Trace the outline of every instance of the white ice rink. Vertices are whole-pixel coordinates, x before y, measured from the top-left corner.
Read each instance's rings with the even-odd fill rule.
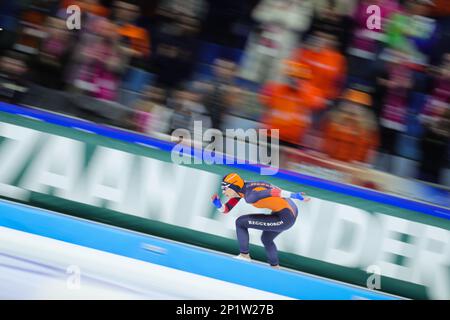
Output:
[[[289,298],[271,293],[158,265],[64,242],[7,228],[0,227],[0,299],[244,299],[289,299]],[[80,276],[78,281],[78,270]]]

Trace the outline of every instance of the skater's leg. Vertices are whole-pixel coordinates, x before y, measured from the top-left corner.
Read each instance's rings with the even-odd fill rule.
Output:
[[[237,237],[241,254],[249,254],[249,236],[248,229],[251,228],[259,230],[267,231],[280,232],[285,230],[291,227],[295,221],[292,217],[287,214],[282,215],[278,214],[273,214],[269,215],[265,214],[251,214],[240,216],[236,221],[236,229]]]
[[[239,245],[239,248],[241,255],[245,255],[249,254],[249,237],[248,228],[250,227],[248,221],[251,219],[255,219],[255,218],[259,219],[264,215],[260,214],[252,214],[250,215],[245,215],[241,216],[236,219],[236,229],[237,237]]]
[[[261,240],[265,248],[268,262],[271,266],[276,267],[280,264],[279,263],[277,248],[273,240],[280,234],[280,232],[266,231],[264,231],[261,236]]]

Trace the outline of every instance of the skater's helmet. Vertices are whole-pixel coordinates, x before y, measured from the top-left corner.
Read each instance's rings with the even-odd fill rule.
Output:
[[[242,189],[244,185],[244,180],[236,173],[230,173],[226,175],[225,175],[222,181],[222,189],[230,188],[235,191],[239,193]]]

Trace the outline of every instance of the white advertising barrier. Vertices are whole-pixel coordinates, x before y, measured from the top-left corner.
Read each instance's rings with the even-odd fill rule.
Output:
[[[239,214],[256,213],[254,208],[240,202],[230,215],[222,215],[215,211],[210,201],[211,194],[219,190],[221,176],[207,171],[178,165],[102,146],[96,147],[87,165],[85,143],[80,141],[6,123],[0,123],[0,135],[7,138],[0,146],[0,195],[27,201],[33,193],[48,195],[58,198],[112,210],[228,238],[235,239],[234,221]],[[371,212],[344,204],[313,198],[309,204],[299,204],[300,210],[298,221],[294,227],[276,239],[278,250],[341,266],[365,270],[370,266],[377,266],[383,276],[401,280],[426,287],[428,297],[435,299],[450,299],[450,231],[435,225],[412,220],[403,214],[377,212],[372,208]],[[251,231],[251,240],[253,244],[261,245],[258,231]],[[397,255],[405,258],[399,263],[396,259]]]

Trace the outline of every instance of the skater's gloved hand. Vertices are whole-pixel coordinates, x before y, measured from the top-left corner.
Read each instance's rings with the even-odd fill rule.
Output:
[[[220,209],[222,206],[221,200],[220,199],[218,195],[216,194],[214,194],[211,198],[211,199],[213,203],[216,207],[216,208]]]
[[[306,202],[310,200],[310,198],[309,197],[305,197],[305,193],[303,192],[299,192],[297,193],[292,193],[291,198],[301,200],[299,201],[304,201]]]
[[[300,200],[301,202],[304,199],[303,194],[305,194],[300,192],[298,193],[293,193],[291,194],[291,198]]]

